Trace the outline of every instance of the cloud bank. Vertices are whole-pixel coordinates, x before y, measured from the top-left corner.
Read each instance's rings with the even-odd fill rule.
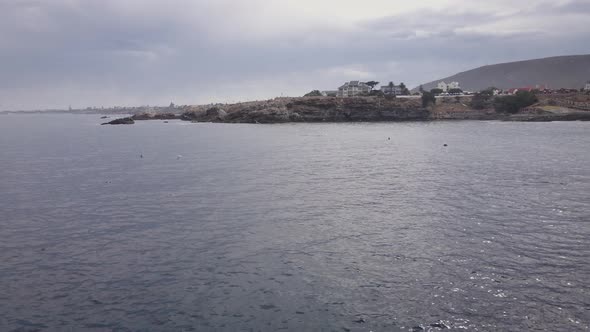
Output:
[[[214,0],[0,0],[0,110],[31,109],[124,105],[187,104],[240,101],[302,94],[313,89],[334,89],[346,80],[369,80],[403,82],[411,86],[486,64],[558,55],[590,53],[589,35],[590,5],[586,0],[538,1],[520,4],[505,0],[483,3],[465,0],[407,2],[375,0],[370,2],[323,0]]]

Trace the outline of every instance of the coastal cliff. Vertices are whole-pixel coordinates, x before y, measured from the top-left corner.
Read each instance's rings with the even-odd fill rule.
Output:
[[[114,120],[107,124],[132,124],[134,120],[179,120],[197,122],[238,123],[275,123],[298,122],[354,122],[456,120],[492,120],[515,121],[590,121],[590,95],[582,93],[556,95],[540,95],[537,103],[519,110],[513,114],[496,112],[491,101],[478,110],[473,107],[473,96],[438,97],[435,104],[424,109],[420,97],[400,98],[370,97],[338,98],[334,97],[315,97],[277,98],[269,100],[229,104],[186,106],[179,112],[147,112],[136,114],[128,118]]]
[[[420,100],[400,99],[391,99],[364,97],[350,98],[320,97],[304,97],[302,98],[277,98],[269,101],[244,103],[213,107],[207,110],[199,109],[183,113],[181,117],[184,120],[199,122],[253,123],[315,122],[351,122],[362,121],[366,122],[389,121],[411,121],[428,120],[431,112],[425,108],[421,107]]]

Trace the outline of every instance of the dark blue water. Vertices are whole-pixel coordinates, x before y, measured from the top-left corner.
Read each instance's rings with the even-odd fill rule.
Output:
[[[278,331],[381,331],[438,330],[441,324],[458,331],[573,331],[590,329],[590,123],[437,122],[433,123],[241,125],[140,122],[132,126],[99,126],[99,116],[47,115],[0,115],[0,331]]]

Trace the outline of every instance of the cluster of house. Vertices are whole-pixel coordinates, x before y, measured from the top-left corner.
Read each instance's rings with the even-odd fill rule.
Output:
[[[494,94],[513,95],[520,91],[524,91],[529,92],[535,91],[538,93],[546,94],[567,93],[574,93],[580,91],[577,89],[565,88],[555,89],[551,89],[546,85],[537,85],[533,86],[529,86],[517,88],[513,88],[505,90],[494,90]],[[590,91],[590,80],[585,85],[582,90],[586,91]]]
[[[373,89],[372,87],[363,82],[357,81],[351,81],[345,83],[336,90],[321,91],[322,96],[350,97],[352,97],[369,94]],[[401,85],[395,85],[391,83],[389,85],[383,86],[377,91],[381,91],[384,95],[401,95],[403,91]]]
[[[322,96],[347,97],[354,97],[369,94],[373,89],[371,86],[363,82],[357,81],[351,81],[345,83],[336,90],[321,91]],[[577,91],[573,89],[566,89],[554,90],[548,89],[546,85],[537,85],[518,88],[514,88],[505,90],[494,90],[494,95],[503,94],[515,94],[519,91],[529,91],[537,90],[543,93],[572,92]],[[389,85],[381,86],[379,90],[385,95],[403,95],[403,89],[401,85],[395,85],[391,82]],[[447,83],[442,81],[437,84],[437,88],[443,91],[443,95],[450,93],[454,90],[461,90],[460,84],[457,82],[453,82]],[[590,91],[590,80],[585,84],[584,91]]]
[[[443,81],[437,84],[437,88],[441,90],[446,93],[453,89],[461,89],[459,83],[457,82],[453,82],[447,83]]]

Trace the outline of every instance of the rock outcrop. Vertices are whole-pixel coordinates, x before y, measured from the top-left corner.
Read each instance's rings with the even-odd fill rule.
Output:
[[[131,118],[135,120],[168,120],[179,119],[180,115],[172,113],[140,113],[132,116]]]
[[[183,113],[180,117],[181,119],[186,121],[201,122],[224,122],[228,114],[226,111],[218,107],[212,107],[205,110],[199,110],[191,111]]]
[[[512,115],[505,120],[510,121],[533,122],[542,122],[565,121],[590,121],[590,112],[586,111],[587,112],[575,112],[560,114],[556,113],[536,114],[516,114]]]
[[[128,117],[126,118],[122,118],[116,119],[106,123],[102,123],[102,125],[125,125],[134,124],[135,122],[132,118]]]
[[[222,121],[226,118],[227,114],[223,109],[217,107],[213,107],[213,108],[208,109],[205,113],[207,119],[211,121]]]
[[[205,111],[186,112],[182,116],[183,120],[199,122],[257,123],[311,122],[340,122],[363,121],[395,121],[428,120],[431,113],[426,109],[421,107],[419,100],[388,99],[371,97],[345,98],[321,97],[305,97],[303,98],[279,98],[269,101],[228,105],[227,112],[215,106]]]
[[[558,106],[546,106],[557,103],[542,99],[538,104],[525,108],[514,114],[497,113],[492,107],[477,111],[470,107],[471,97],[438,98],[435,105],[424,108],[419,97],[399,98],[387,98],[374,96],[349,98],[321,97],[280,98],[263,101],[256,101],[233,104],[204,105],[187,107],[181,115],[170,113],[150,113],[134,115],[130,120],[175,119],[198,122],[247,123],[324,122],[357,122],[402,121],[457,120],[494,120],[517,121],[557,121],[590,120],[590,112]],[[565,103],[571,100],[580,103],[589,101],[579,96],[550,95],[552,99]],[[123,118],[112,122],[120,123]]]

